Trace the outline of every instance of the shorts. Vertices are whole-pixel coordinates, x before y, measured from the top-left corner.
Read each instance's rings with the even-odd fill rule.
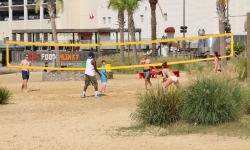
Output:
[[[178,80],[179,79],[175,76],[170,76],[169,78],[173,80],[173,82],[177,82]]]
[[[22,76],[23,80],[27,79],[28,81],[29,77],[29,71],[26,71],[22,70]]]
[[[146,78],[146,79],[150,77],[150,69],[146,69],[148,70],[143,70],[144,74],[144,78]]]
[[[85,75],[85,85],[89,86],[91,83],[93,86],[97,86],[98,84],[96,77],[97,76],[90,76],[86,74]]]
[[[102,85],[105,86],[107,85],[107,82],[102,82]]]

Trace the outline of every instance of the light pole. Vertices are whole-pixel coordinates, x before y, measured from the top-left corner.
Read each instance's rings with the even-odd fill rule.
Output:
[[[185,0],[183,0],[183,27],[185,27]],[[185,32],[183,32],[183,38],[185,38]]]

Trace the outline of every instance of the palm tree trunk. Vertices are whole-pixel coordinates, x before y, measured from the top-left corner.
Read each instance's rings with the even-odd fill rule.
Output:
[[[226,48],[225,41],[225,37],[220,37],[220,49],[219,51],[221,52],[219,52],[221,56],[226,56]],[[223,22],[219,21],[219,32],[220,34],[224,34],[225,32],[225,24]],[[221,67],[223,68],[227,65],[227,61],[226,58],[222,58],[224,59],[221,59]]]
[[[120,32],[120,42],[124,42],[124,11],[119,11],[118,14],[118,20]],[[120,48],[120,61],[123,65],[124,63],[124,49],[125,49],[124,45],[121,45]]]
[[[157,26],[156,17],[156,11],[155,13],[157,1],[153,1],[153,3],[151,0],[150,4],[151,10],[151,40],[156,40],[156,24]],[[152,43],[152,56],[155,57],[157,53],[156,48],[156,43]]]
[[[58,43],[57,33],[56,28],[55,17],[54,13],[55,15],[55,10],[54,6],[55,0],[47,0],[48,8],[48,12],[50,16],[50,20],[52,29],[52,34],[54,43]],[[55,46],[56,58],[56,67],[61,67],[60,57],[59,48],[58,46]]]
[[[133,14],[129,14],[128,17],[129,24],[129,28],[128,28],[130,36],[131,36],[131,40],[132,42],[136,41],[135,36],[135,27],[133,18]],[[132,47],[134,59],[134,64],[137,64],[138,62],[137,54],[136,45],[134,44],[133,43]]]
[[[52,32],[54,43],[58,43],[57,32],[56,31],[56,27],[55,18],[53,17],[51,17],[50,22],[51,22]],[[56,67],[61,67],[60,57],[59,48],[58,46],[55,46],[56,58]]]

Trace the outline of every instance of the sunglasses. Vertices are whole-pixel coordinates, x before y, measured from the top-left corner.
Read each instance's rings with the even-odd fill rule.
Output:
[[[24,57],[28,57],[30,56],[26,56]]]

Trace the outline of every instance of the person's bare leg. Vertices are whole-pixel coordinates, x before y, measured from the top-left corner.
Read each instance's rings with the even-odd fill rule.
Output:
[[[150,86],[151,88],[152,86],[152,84],[150,80],[150,76],[147,80]]]
[[[165,88],[174,82],[173,81],[171,78],[168,78],[167,81],[166,80],[163,84],[163,88]]]
[[[145,87],[147,91],[147,88],[148,82],[146,78],[145,81]]]
[[[106,85],[104,85],[103,88],[103,94],[106,94]]]
[[[24,79],[23,81],[23,85],[22,85],[24,93],[25,92],[27,92],[27,79]]]
[[[23,91],[24,89],[24,81],[22,84],[21,90]]]
[[[176,87],[179,87],[179,81],[177,80],[178,81],[174,83]]]
[[[101,90],[98,92],[103,93],[103,88],[104,90],[103,85],[101,89]]]
[[[98,86],[96,86],[98,85],[94,86],[95,91],[98,91]]]
[[[83,91],[86,92],[86,91],[88,87],[89,86],[85,85]]]

